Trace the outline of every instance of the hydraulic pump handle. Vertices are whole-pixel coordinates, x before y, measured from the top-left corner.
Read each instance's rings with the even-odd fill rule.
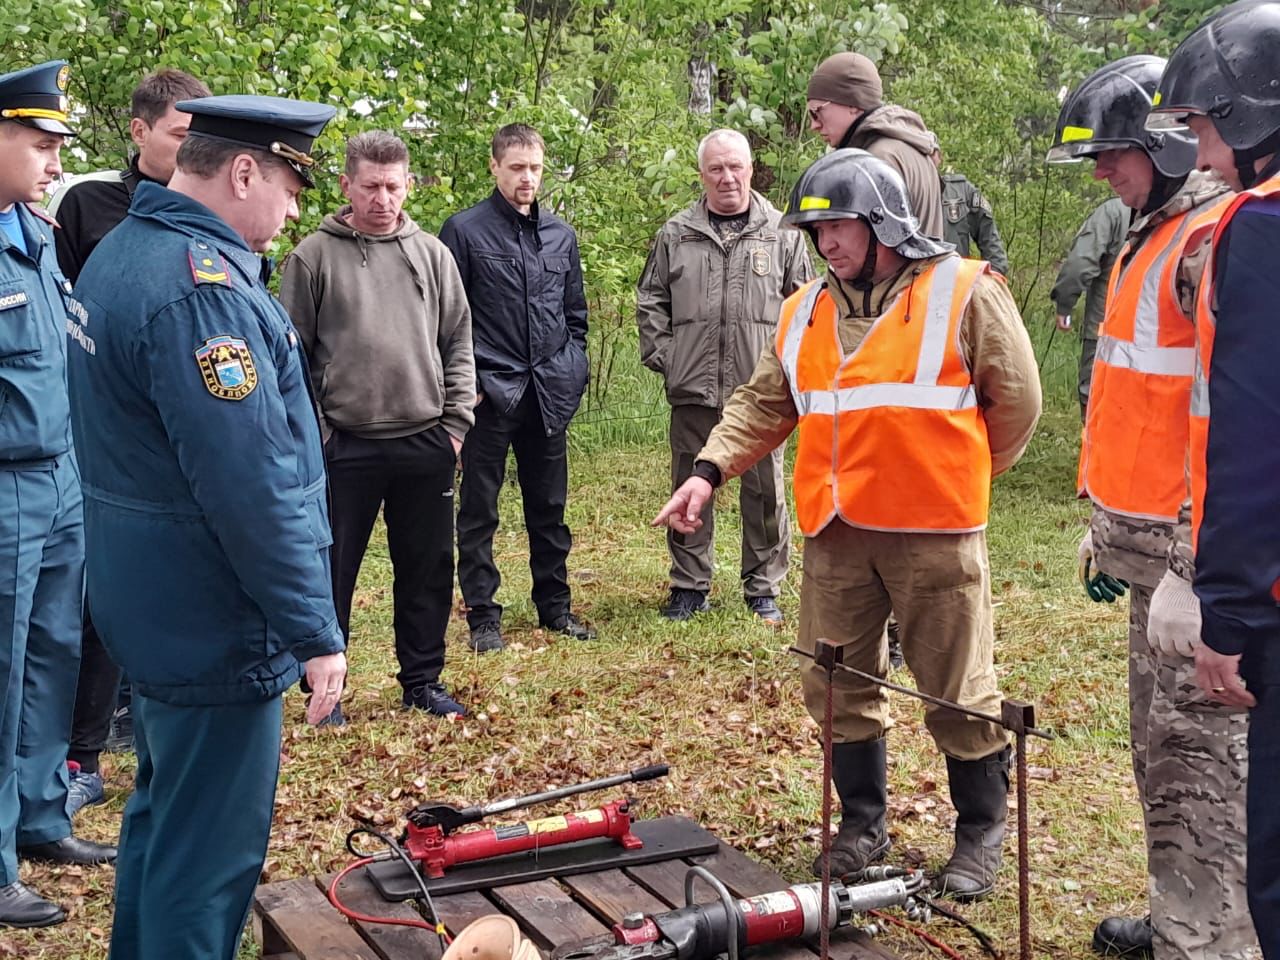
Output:
[[[659,778],[667,775],[670,769],[665,763],[643,767],[629,772],[520,797],[497,801],[477,808],[466,808],[461,814],[469,814],[473,809],[478,810],[481,817],[487,816],[583,793],[607,788],[626,783],[637,782]]]

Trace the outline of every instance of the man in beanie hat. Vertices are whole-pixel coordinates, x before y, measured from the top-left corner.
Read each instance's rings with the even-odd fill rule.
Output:
[[[921,232],[932,237],[941,237],[944,229],[940,182],[932,160],[932,153],[937,140],[918,114],[901,106],[884,104],[881,79],[875,64],[866,56],[852,51],[831,55],[815,69],[808,82],[806,106],[811,128],[834,148],[854,147],[863,149],[895,168],[904,180],[912,208],[920,223]]]

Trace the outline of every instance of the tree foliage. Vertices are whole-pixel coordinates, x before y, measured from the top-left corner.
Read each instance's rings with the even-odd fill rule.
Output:
[[[550,145],[544,200],[577,227],[599,336],[597,390],[607,387],[618,351],[633,351],[632,290],[652,236],[663,220],[698,194],[694,146],[713,126],[730,125],[747,133],[756,149],[756,185],[781,204],[799,172],[825,148],[807,129],[804,86],[812,66],[833,52],[854,48],[879,62],[889,99],[917,109],[940,138],[950,164],[971,177],[992,200],[1011,253],[1014,290],[1031,314],[1045,313],[1047,283],[1075,227],[1105,193],[1080,172],[1047,170],[1043,161],[1062,92],[1108,58],[1143,49],[1164,52],[1212,6],[1202,0],[1092,0],[1022,3],[1000,0],[913,0],[912,4],[866,0],[322,0],[40,0],[9,0],[0,11],[0,61],[12,67],[61,56],[73,64],[71,94],[82,117],[71,170],[119,166],[126,154],[129,92],[143,73],[167,64],[195,72],[217,93],[242,92],[287,95],[333,103],[340,112],[320,143],[327,170],[285,243],[308,232],[340,199],[336,182],[345,137],[371,126],[399,130],[409,144],[418,184],[407,207],[428,228],[489,192],[488,141],[497,126],[518,119],[538,126]],[[690,113],[690,63],[715,69],[711,113]]]

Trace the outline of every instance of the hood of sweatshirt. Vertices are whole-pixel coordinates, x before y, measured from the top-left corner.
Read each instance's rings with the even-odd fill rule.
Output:
[[[888,138],[900,140],[928,158],[932,155],[937,139],[917,113],[901,106],[889,104],[880,106],[864,115],[852,126],[846,147],[863,147],[868,141],[878,138]]]
[[[427,286],[417,265],[407,252],[403,241],[419,233],[420,228],[413,219],[402,211],[397,229],[391,233],[376,235],[363,233],[355,229],[349,221],[352,210],[351,205],[345,205],[336,212],[326,216],[320,226],[320,232],[356,243],[361,255],[362,266],[368,266],[368,250],[370,245],[382,243],[395,243],[421,294],[425,295]]]

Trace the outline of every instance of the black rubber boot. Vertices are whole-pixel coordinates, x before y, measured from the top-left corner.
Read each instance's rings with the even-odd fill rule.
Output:
[[[1092,942],[1093,949],[1104,956],[1116,956],[1128,958],[1151,958],[1153,954],[1153,933],[1150,916],[1139,919],[1114,917],[1103,920],[1095,929]]]
[[[947,756],[950,794],[957,813],[954,852],[934,883],[938,893],[965,902],[983,899],[992,892],[1001,860],[1001,846],[1006,830],[1010,748],[1006,748],[981,760],[963,761]]]
[[[841,822],[837,836],[832,841],[830,868],[832,878],[841,880],[859,875],[870,864],[882,858],[890,847],[890,841],[885,829],[886,791],[886,746],[884,738],[872,741],[833,744],[832,777],[841,805]],[[820,853],[813,865],[814,876],[822,877],[822,859]]]

